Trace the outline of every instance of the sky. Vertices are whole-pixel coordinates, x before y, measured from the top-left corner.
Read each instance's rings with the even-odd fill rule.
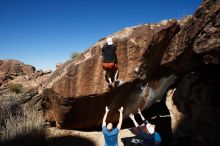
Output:
[[[94,44],[100,39],[120,30],[127,27],[148,23],[156,23],[166,19],[172,19],[170,18],[180,19],[185,16],[193,14],[198,7],[202,2],[202,0],[107,0],[109,1],[103,0],[0,0],[0,59],[15,59],[31,65],[35,66],[37,70],[55,70],[58,63],[62,63],[70,59],[71,53],[76,52],[82,52]]]

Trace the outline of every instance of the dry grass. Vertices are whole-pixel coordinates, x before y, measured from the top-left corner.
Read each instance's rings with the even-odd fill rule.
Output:
[[[24,108],[17,104],[15,100],[10,100],[10,102],[9,103],[7,99],[7,102],[0,102],[0,146],[95,146],[95,144],[90,140],[77,135],[71,136],[73,135],[61,135],[59,134],[55,136],[50,134],[47,129],[44,125],[45,123],[43,119],[41,114],[39,114],[39,112],[33,110],[29,110],[26,108]]]
[[[40,116],[38,112],[32,110],[28,110],[24,108],[22,109],[19,105],[15,104],[10,104],[6,105],[2,105],[0,108],[0,145],[11,146],[16,146],[21,145],[19,146],[38,145],[44,145],[45,139],[44,141],[45,135],[45,134],[43,126],[44,123],[41,114]]]

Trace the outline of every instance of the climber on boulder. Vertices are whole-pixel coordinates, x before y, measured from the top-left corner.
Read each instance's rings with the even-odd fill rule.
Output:
[[[110,37],[106,39],[106,43],[104,45],[102,49],[103,63],[103,68],[106,72],[105,73],[105,78],[108,83],[109,88],[112,88],[113,86],[113,84],[114,82],[116,87],[119,83],[118,77],[119,73],[118,68],[117,62],[118,63],[117,59],[116,50],[117,49],[115,45],[113,43],[112,37],[111,39]]]
[[[106,105],[105,112],[105,114],[103,118],[102,129],[103,134],[105,139],[105,146],[118,146],[118,135],[119,131],[121,128],[122,123],[123,119],[123,114],[122,116],[123,111],[123,107],[122,107],[119,109],[118,110],[120,113],[119,119],[119,123],[118,123],[116,128],[113,129],[113,127],[112,123],[108,123],[106,127],[106,121],[107,115],[109,111],[109,109]]]
[[[138,109],[138,113],[143,121],[144,122],[143,124],[139,126],[139,125],[136,121],[134,115],[135,114],[130,113],[129,116],[133,122],[135,126],[136,127],[139,134],[139,136],[141,136],[143,140],[143,145],[146,146],[150,146],[159,145],[161,143],[161,139],[160,135],[156,132],[155,131],[155,125],[151,124],[146,120],[145,119],[143,115],[142,114],[140,109]]]

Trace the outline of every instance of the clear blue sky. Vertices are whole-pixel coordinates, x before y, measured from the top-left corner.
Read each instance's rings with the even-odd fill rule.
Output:
[[[64,62],[69,59],[72,52],[81,52],[88,48],[101,38],[127,27],[152,22],[158,22],[165,19],[175,18],[179,19],[186,15],[190,15],[194,13],[197,8],[201,4],[202,0],[107,0],[109,1],[103,0],[0,0],[0,59],[15,59],[34,66],[38,69],[42,69],[45,70],[50,69],[54,70],[57,63]]]

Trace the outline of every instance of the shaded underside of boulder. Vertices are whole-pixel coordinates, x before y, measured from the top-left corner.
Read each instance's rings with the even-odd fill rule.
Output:
[[[167,106],[170,112],[171,118],[171,125],[173,133],[174,145],[178,146],[181,145],[193,145],[198,144],[207,145],[218,145],[218,141],[220,137],[218,133],[220,128],[219,124],[220,120],[220,94],[219,92],[220,88],[219,84],[220,76],[219,77],[220,72],[219,69],[220,65],[212,64],[207,65],[202,65],[194,69],[194,71],[187,73],[180,77],[176,83],[175,87],[176,89],[173,96],[167,96]]]

